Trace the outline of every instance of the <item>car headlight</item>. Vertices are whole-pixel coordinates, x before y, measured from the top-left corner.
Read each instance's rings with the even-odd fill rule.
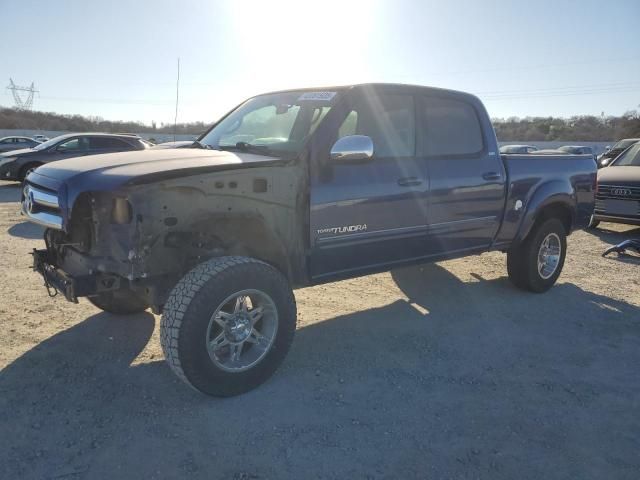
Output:
[[[0,157],[0,166],[11,162],[17,159],[17,157]]]

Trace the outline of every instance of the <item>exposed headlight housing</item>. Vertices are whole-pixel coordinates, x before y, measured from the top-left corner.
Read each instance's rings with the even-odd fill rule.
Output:
[[[131,222],[132,218],[132,207],[127,198],[117,197],[113,199],[111,217],[111,222],[117,224],[127,224]]]

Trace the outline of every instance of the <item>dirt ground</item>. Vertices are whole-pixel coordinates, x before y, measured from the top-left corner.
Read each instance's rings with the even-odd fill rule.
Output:
[[[518,291],[507,281],[504,255],[496,253],[402,270],[296,291],[300,325],[291,351],[278,373],[262,387],[238,398],[216,399],[197,394],[178,381],[163,360],[158,337],[159,318],[147,313],[122,319],[100,312],[84,300],[77,306],[47,295],[40,278],[29,269],[31,248],[42,245],[41,229],[24,222],[18,213],[18,187],[0,181],[0,264],[2,268],[0,314],[0,479],[105,478],[275,479],[288,478],[408,478],[567,479],[640,478],[640,259],[600,258],[606,246],[640,234],[640,229],[608,224],[595,233],[579,232],[570,237],[566,266],[557,286],[542,296]]]

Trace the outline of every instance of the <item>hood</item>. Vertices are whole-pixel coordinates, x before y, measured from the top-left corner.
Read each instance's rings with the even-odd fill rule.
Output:
[[[41,166],[27,178],[31,182],[44,185],[66,185],[70,194],[72,192],[104,190],[111,191],[127,185],[146,183],[184,176],[207,173],[213,171],[245,168],[283,162],[279,158],[249,153],[198,149],[166,149],[154,150],[146,150],[77,157],[48,163]]]
[[[36,151],[31,148],[26,148],[28,149],[22,149],[7,151],[0,153],[0,158],[3,157],[9,157],[20,156],[22,155],[31,153]]]
[[[598,175],[598,183],[609,185],[632,186],[640,186],[640,166],[610,166],[605,168],[598,170],[597,177]]]

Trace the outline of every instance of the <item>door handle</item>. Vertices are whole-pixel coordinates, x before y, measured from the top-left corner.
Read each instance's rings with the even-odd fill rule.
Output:
[[[422,180],[416,177],[405,177],[404,178],[400,178],[397,182],[399,186],[415,186],[420,185],[422,184]]]
[[[482,177],[483,179],[489,181],[494,180],[498,180],[502,178],[501,174],[497,172],[487,172],[482,175]]]

